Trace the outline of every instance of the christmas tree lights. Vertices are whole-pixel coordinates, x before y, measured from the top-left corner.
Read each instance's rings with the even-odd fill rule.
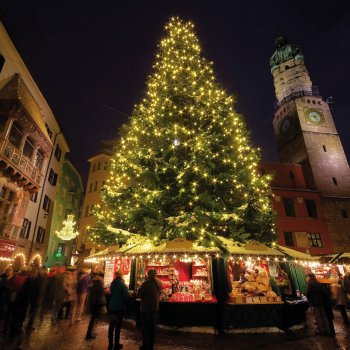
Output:
[[[160,43],[152,74],[148,79],[146,93],[141,103],[136,105],[128,124],[122,128],[117,150],[110,163],[110,175],[103,193],[103,206],[96,208],[97,223],[89,236],[91,240],[107,245],[125,241],[127,235],[118,233],[117,229],[148,236],[154,244],[180,237],[196,241],[205,246],[221,245],[217,236],[222,236],[243,242],[252,239],[268,243],[275,239],[273,212],[270,205],[270,175],[263,175],[258,172],[259,150],[250,145],[250,138],[243,118],[233,110],[233,99],[220,87],[215,78],[212,63],[202,57],[199,43],[192,24],[173,17],[166,27],[166,36]]]
[[[75,238],[79,233],[78,231],[75,231],[76,222],[74,220],[74,215],[68,215],[66,220],[64,221],[63,222],[63,226],[61,230],[60,231],[56,231],[56,235],[61,239],[63,240],[67,240],[67,241]]]

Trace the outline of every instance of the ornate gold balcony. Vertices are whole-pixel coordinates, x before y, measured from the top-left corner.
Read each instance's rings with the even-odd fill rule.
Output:
[[[43,175],[31,162],[28,158],[27,158],[20,152],[10,143],[6,140],[0,137],[0,168],[4,175],[11,178],[11,180],[17,182],[19,186],[23,186],[26,190],[37,191],[40,187],[42,183]]]

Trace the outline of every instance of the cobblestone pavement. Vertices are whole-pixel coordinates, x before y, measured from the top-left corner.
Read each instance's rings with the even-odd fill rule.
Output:
[[[335,311],[336,338],[313,335],[316,329],[311,317],[309,317],[306,327],[288,334],[281,333],[228,334],[221,336],[215,336],[214,334],[192,333],[158,330],[157,333],[155,350],[166,350],[175,349],[182,350],[199,349],[203,350],[216,349],[224,350],[228,349],[251,350],[261,349],[270,350],[331,350],[335,349],[344,350],[350,349],[350,327],[343,325],[339,314]],[[95,329],[97,339],[86,341],[84,337],[88,323],[88,318],[84,318],[79,322],[71,326],[68,320],[59,321],[56,325],[52,325],[48,317],[37,329],[26,335],[22,348],[27,350],[107,350],[108,345],[107,334],[107,323],[102,321],[98,323]],[[121,339],[125,350],[138,350],[141,342],[140,329],[136,328],[133,322],[129,321],[123,323]],[[15,350],[15,345],[9,344],[0,338],[0,350]]]

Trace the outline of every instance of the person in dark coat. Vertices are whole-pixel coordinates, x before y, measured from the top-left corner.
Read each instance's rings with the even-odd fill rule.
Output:
[[[13,278],[14,274],[13,269],[10,265],[10,267],[7,267],[0,277],[0,320],[6,319],[5,318],[8,310],[7,309],[9,303],[10,295],[10,280]]]
[[[314,316],[317,324],[318,330],[318,334],[323,335],[329,335],[329,322],[327,316],[329,314],[328,305],[327,306],[327,315],[326,313],[326,305],[327,297],[325,288],[322,284],[318,282],[314,273],[308,273],[307,293],[307,297],[312,307]]]
[[[89,324],[86,335],[86,340],[95,339],[97,335],[93,333],[94,324],[96,319],[101,315],[101,309],[106,306],[106,298],[104,292],[104,277],[103,279],[104,273],[99,271],[92,281],[92,286],[89,292],[88,303],[91,315]]]
[[[141,299],[141,308],[142,330],[142,337],[143,343],[139,350],[153,350],[155,338],[156,315],[159,308],[159,300],[160,294],[162,287],[161,281],[156,277],[156,269],[150,269],[147,273],[147,279],[143,283],[138,291],[138,295]]]
[[[39,308],[39,286],[40,282],[39,279],[38,272],[36,269],[32,268],[32,269],[27,280],[29,284],[30,305],[29,314],[29,318],[28,323],[26,329],[28,331],[35,329],[35,323]]]
[[[126,307],[129,298],[128,289],[123,280],[122,277],[123,276],[121,271],[117,271],[115,274],[115,279],[112,281],[110,289],[110,297],[108,306],[109,312],[109,322],[108,335],[109,343],[108,350],[118,350],[123,348],[122,344],[120,344],[120,334],[122,323],[124,311]]]

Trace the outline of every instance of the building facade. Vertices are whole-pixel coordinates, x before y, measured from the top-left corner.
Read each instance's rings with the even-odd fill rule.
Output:
[[[297,164],[264,162],[259,165],[264,172],[273,174],[273,179],[271,183],[273,196],[272,201],[272,205],[276,214],[277,240],[278,244],[284,246],[312,255],[319,255],[333,253],[333,245],[331,240],[325,215],[321,202],[320,192],[308,188],[304,176],[302,166]]]
[[[95,216],[93,216],[93,210],[96,205],[101,203],[101,192],[109,175],[108,165],[111,157],[115,149],[116,141],[103,141],[102,146],[99,152],[88,160],[90,164],[89,171],[81,215],[79,227],[79,233],[78,245],[79,249],[84,255],[88,255],[92,249],[97,250],[102,247],[96,246],[88,239],[90,228],[94,226],[96,221]]]
[[[1,171],[1,177],[0,181],[3,209],[0,214],[2,231],[0,235],[0,254],[19,258],[21,264],[34,262],[38,264],[43,263],[49,239],[49,231],[52,215],[52,206],[56,193],[56,187],[53,180],[59,176],[61,172],[65,154],[70,149],[49,106],[17,51],[4,26],[0,22],[0,85],[1,145],[0,151]],[[15,252],[8,254],[10,245]]]
[[[62,169],[62,173],[57,182],[57,191],[53,207],[53,213],[51,223],[48,248],[47,253],[47,261],[46,265],[50,267],[54,265],[69,265],[71,262],[71,258],[76,248],[76,239],[68,240],[70,241],[60,239],[55,232],[62,229],[62,224],[68,215],[74,215],[74,221],[78,224],[80,216],[80,212],[83,196],[83,186],[80,174],[69,160],[65,159]],[[75,230],[79,230],[77,226]]]
[[[320,192],[321,207],[327,223],[334,251],[341,252],[348,250],[350,246],[350,172],[349,165],[328,104],[319,94],[317,88],[313,86],[308,72],[304,62],[304,56],[298,46],[289,44],[283,36],[279,36],[276,40],[276,50],[270,60],[271,72],[273,76],[276,98],[276,109],[273,121],[273,126],[277,141],[279,160],[283,162],[301,164],[307,188]]]

